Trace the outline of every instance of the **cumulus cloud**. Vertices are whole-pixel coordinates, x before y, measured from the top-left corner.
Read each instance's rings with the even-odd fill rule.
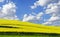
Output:
[[[32,9],[36,8],[38,6],[45,6],[46,5],[51,1],[53,0],[39,0],[35,2],[33,6],[31,6]]]
[[[6,0],[0,0],[0,2],[4,2]]]
[[[43,24],[55,25],[60,25],[60,0],[59,2],[51,4],[49,4],[46,10],[46,14],[50,14],[51,15],[50,19],[46,22]]]
[[[32,20],[36,17],[34,16],[30,14],[29,13],[29,17],[27,14],[25,14],[23,20],[23,21],[27,21]]]
[[[32,14],[28,14],[30,15],[25,14],[23,18],[23,21],[29,21],[36,20],[40,20],[43,15],[43,12],[41,12],[39,13],[34,15]]]
[[[13,20],[17,20],[18,19],[15,13],[16,13],[16,7],[15,3],[11,2],[7,2],[9,3],[2,5],[1,9],[0,10],[0,18]]]
[[[39,0],[35,2],[33,6],[31,6],[31,9],[34,9],[38,7],[39,6],[45,7],[43,8],[47,10],[44,10],[45,14],[51,15],[50,16],[50,18],[49,19],[45,19],[45,18],[43,19],[47,21],[43,21],[45,22],[41,24],[53,25],[60,25],[60,0]],[[42,17],[43,17],[43,16],[42,15]]]
[[[39,0],[35,2],[33,6],[31,6],[31,9],[33,9],[37,7],[38,6],[43,6],[44,7],[51,3],[59,1],[60,0]]]
[[[60,4],[56,3],[52,4],[49,4],[46,10],[46,13],[49,14],[54,13],[52,14],[59,12],[60,12],[59,8],[60,10]]]

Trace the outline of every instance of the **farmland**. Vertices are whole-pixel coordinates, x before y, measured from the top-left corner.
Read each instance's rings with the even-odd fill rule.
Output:
[[[3,32],[4,34],[4,36],[3,35],[2,33],[0,33],[1,35],[0,34],[1,37],[6,37],[5,36],[8,37],[45,37],[43,36],[48,37],[53,37],[51,36],[55,37],[59,36],[58,37],[60,36],[60,26],[47,26],[40,24],[36,24],[28,22],[24,22],[17,20],[2,20],[1,18],[0,23],[0,32],[1,32]],[[8,32],[10,34],[9,35],[5,33],[6,32]],[[15,35],[15,31],[17,34],[18,35]],[[12,33],[12,35],[10,35],[11,31]],[[22,33],[22,32],[26,34],[20,34]],[[26,33],[26,31],[27,32],[27,36]],[[29,32],[29,36],[28,34]],[[32,36],[31,34],[32,32]],[[38,34],[37,35],[37,33],[38,33]],[[53,35],[53,33],[54,33],[54,34]]]
[[[60,34],[60,26],[56,27],[57,26],[45,26],[41,24],[36,24],[28,22],[24,22],[17,20],[0,20],[0,32],[30,32],[43,33],[55,33]],[[2,26],[2,27],[1,28],[1,26]],[[6,29],[6,27],[7,27],[7,28]]]

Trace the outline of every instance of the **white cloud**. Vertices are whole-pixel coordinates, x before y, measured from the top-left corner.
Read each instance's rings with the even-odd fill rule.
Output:
[[[52,4],[49,4],[47,8],[49,9],[46,9],[46,12],[47,14],[54,13],[60,12],[59,8],[60,10],[60,5],[59,7],[60,4],[56,3]]]
[[[33,9],[37,7],[38,6],[43,6],[44,7],[53,2],[56,2],[60,0],[39,0],[35,2],[33,6],[31,6],[31,9]]]
[[[35,2],[33,6],[31,6],[31,9],[33,9],[37,7],[38,6],[45,6],[49,4],[52,0],[39,0]]]
[[[3,5],[2,9],[2,13],[7,14],[10,12],[11,13],[15,13],[16,12],[15,8],[16,8],[15,4],[12,2],[9,3],[4,5]]]
[[[47,21],[55,21],[59,19],[59,17],[55,16],[54,18],[53,16]]]
[[[36,16],[37,21],[38,20],[42,17],[44,13],[42,12],[38,13]]]
[[[6,0],[0,0],[0,2],[4,2]]]
[[[37,4],[41,6],[45,6],[46,5],[51,1],[53,0],[38,0],[40,1],[36,1],[36,5]]]
[[[31,6],[31,10],[32,9],[36,8],[36,6]]]
[[[41,12],[39,13],[34,15],[30,14],[29,15],[25,14],[23,20],[24,21],[29,21],[36,20],[40,20],[42,15],[43,15],[43,12]]]
[[[59,1],[59,2],[53,4],[49,4],[46,10],[46,14],[50,14],[51,15],[50,19],[46,22],[42,24],[54,25],[60,25],[60,0]]]
[[[43,19],[47,21],[43,21],[45,22],[41,24],[53,25],[60,25],[60,0],[39,0],[35,2],[34,5],[31,6],[31,9],[34,9],[38,7],[36,6],[41,6],[45,8],[42,8],[47,10],[43,11],[46,13],[44,14],[47,14],[51,16],[49,19]],[[38,18],[40,18],[39,16]],[[43,16],[42,15],[42,17],[43,17]]]
[[[15,13],[16,11],[16,5],[12,2],[9,3],[4,5],[3,4],[2,11],[5,15],[6,14],[10,12],[11,13]]]
[[[27,14],[25,14],[23,20],[24,21],[34,20],[35,16],[34,16],[30,14],[29,13],[29,17]]]
[[[17,20],[18,19],[16,15],[16,7],[15,3],[11,2],[6,3],[8,4],[2,5],[2,6],[0,10],[0,18],[13,20]]]

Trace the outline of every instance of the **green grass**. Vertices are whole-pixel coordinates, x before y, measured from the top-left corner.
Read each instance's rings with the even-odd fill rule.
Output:
[[[15,35],[0,35],[0,37],[19,37],[21,36]]]
[[[54,34],[34,34],[30,35],[26,34],[28,35],[22,34],[24,35],[20,35],[20,37],[60,37],[60,35]]]
[[[60,35],[44,35],[38,34],[40,35],[0,35],[0,37],[60,37]]]
[[[60,37],[60,34],[53,34],[41,33],[15,33],[17,32],[12,33],[8,32],[6,33],[2,32],[1,34],[0,32],[0,37]]]

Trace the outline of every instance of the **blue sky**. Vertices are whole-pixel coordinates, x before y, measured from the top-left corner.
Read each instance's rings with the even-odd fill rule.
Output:
[[[20,20],[22,20],[25,13],[26,14],[32,14],[32,12],[35,12],[37,14],[42,11],[43,11],[43,7],[39,6],[35,9],[31,9],[30,5],[31,7],[33,5],[35,1],[38,1],[36,0],[13,0],[14,3],[16,3],[17,9],[16,15],[17,15]]]
[[[18,19],[24,22],[27,22],[25,21],[30,22],[41,24],[53,25],[51,24],[55,25],[59,25],[60,23],[60,21],[57,20],[60,20],[59,18],[60,18],[59,16],[60,12],[59,14],[60,10],[60,0],[0,0],[0,18],[9,19],[14,19],[12,20]],[[9,6],[9,7],[8,8],[8,6]],[[58,22],[58,23],[57,24],[57,22]]]
[[[30,14],[32,11],[30,7],[34,2],[34,0],[33,1],[29,0],[16,0],[18,1],[13,0],[16,2],[17,8],[17,16],[21,19],[22,19],[25,13]]]
[[[14,3],[16,3],[17,9],[16,15],[17,15],[20,20],[22,20],[25,13],[26,14],[32,14],[32,12],[33,12],[37,14],[40,12],[44,11],[43,7],[41,6],[36,7],[38,8],[33,9],[32,10],[30,6],[34,5],[34,1],[35,2],[39,0],[13,0]],[[44,15],[43,18],[47,18],[46,19],[50,17],[51,16]],[[41,22],[44,22],[42,19]],[[48,17],[45,17],[46,16]]]
[[[35,1],[38,1],[36,0],[14,0],[15,4],[16,2],[17,8],[17,12],[16,12],[18,17],[21,19],[23,18],[24,14],[31,14],[33,11],[37,13],[43,9],[40,7],[37,8],[32,10],[30,7],[31,6],[32,6]],[[37,12],[37,10],[38,10],[38,11]]]

